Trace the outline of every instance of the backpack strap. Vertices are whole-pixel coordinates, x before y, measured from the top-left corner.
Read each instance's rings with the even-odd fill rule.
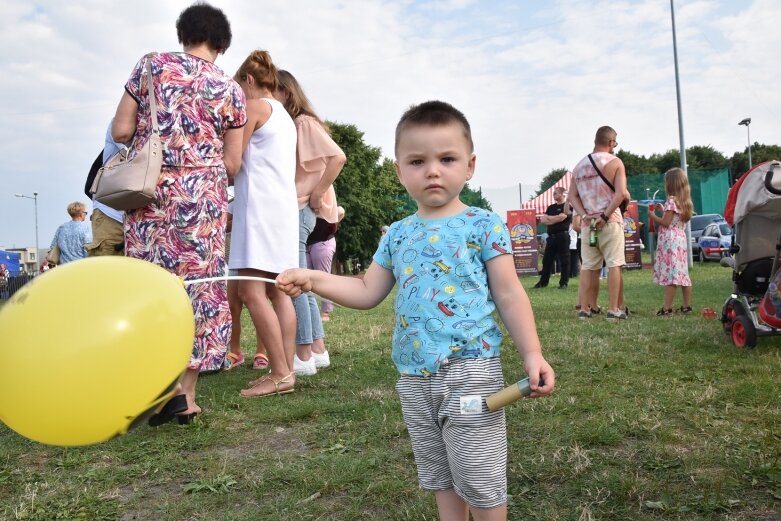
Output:
[[[596,164],[591,154],[589,154],[588,157],[592,165],[601,178],[615,194],[616,191],[614,185],[609,181],[607,179]],[[621,203],[618,208],[623,216],[626,211],[629,203],[629,199],[625,198]]]
[[[603,174],[602,172],[596,164],[591,154],[589,154],[588,157],[592,165],[601,178],[609,187],[613,192],[615,192],[615,188],[613,184],[609,181],[607,179]]]

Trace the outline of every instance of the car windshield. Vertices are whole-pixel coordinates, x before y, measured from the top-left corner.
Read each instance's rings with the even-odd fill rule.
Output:
[[[727,224],[723,223],[719,225],[719,230],[722,235],[732,235],[732,231],[731,227]]]
[[[721,215],[717,214],[704,214],[692,217],[690,225],[692,230],[701,230],[706,227],[709,223],[723,219]]]

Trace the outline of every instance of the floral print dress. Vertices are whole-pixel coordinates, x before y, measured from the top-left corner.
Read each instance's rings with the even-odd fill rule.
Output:
[[[680,212],[674,200],[670,199],[664,204],[664,212],[670,211],[674,212],[673,219],[668,227],[660,227],[657,238],[658,242],[654,264],[653,282],[665,286],[671,285],[678,286],[691,286],[691,280],[689,276],[685,227],[685,223],[680,220]]]
[[[239,85],[213,63],[185,53],[146,54],[136,65],[125,87],[126,91],[139,103],[134,151],[141,150],[151,131],[150,110],[147,103],[146,62],[150,59],[163,152],[163,166],[156,190],[156,202],[126,213],[124,224],[126,256],[150,261],[187,280],[225,275],[225,234],[227,199],[227,175],[223,161],[223,136],[228,129],[242,127],[246,122],[245,99]],[[188,369],[198,369],[202,372],[219,370],[223,364],[231,329],[231,320],[225,284],[220,281],[187,285],[195,317],[195,341]]]

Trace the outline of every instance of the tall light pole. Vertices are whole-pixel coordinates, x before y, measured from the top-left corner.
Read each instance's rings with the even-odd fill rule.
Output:
[[[739,122],[739,126],[746,126],[747,132],[748,150],[749,166],[750,170],[753,166],[751,152],[750,132],[749,128],[751,121],[751,117],[743,119]]]
[[[670,0],[673,43],[676,88],[678,116],[680,156],[680,167],[688,177],[684,137],[681,95],[679,76],[676,30],[674,10],[674,1]],[[688,220],[685,226],[688,266],[692,268],[693,262],[691,240],[690,241],[691,233],[690,223]]]
[[[16,197],[31,199],[34,201],[35,223],[35,262],[36,264],[33,273],[36,274],[38,273],[38,268],[40,263],[39,259],[39,255],[40,249],[39,250],[38,231],[38,221],[37,202],[37,198],[38,192],[33,192],[33,197],[27,195],[19,194],[15,194]]]

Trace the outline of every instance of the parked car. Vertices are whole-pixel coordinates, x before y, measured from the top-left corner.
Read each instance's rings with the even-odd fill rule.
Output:
[[[697,259],[701,258],[700,248],[698,242],[699,237],[702,235],[705,228],[709,223],[724,221],[724,217],[722,215],[715,213],[711,213],[707,214],[695,215],[691,217],[690,228],[691,234],[690,238],[693,258]]]
[[[704,229],[698,240],[697,254],[693,253],[694,258],[700,261],[707,260],[718,260],[725,256],[729,256],[729,251],[732,241],[733,230],[725,220],[708,224]]]
[[[721,214],[715,213],[711,213],[709,214],[693,215],[690,222],[691,236],[694,242],[701,236],[703,231],[707,225],[713,222],[722,221],[726,220]]]

